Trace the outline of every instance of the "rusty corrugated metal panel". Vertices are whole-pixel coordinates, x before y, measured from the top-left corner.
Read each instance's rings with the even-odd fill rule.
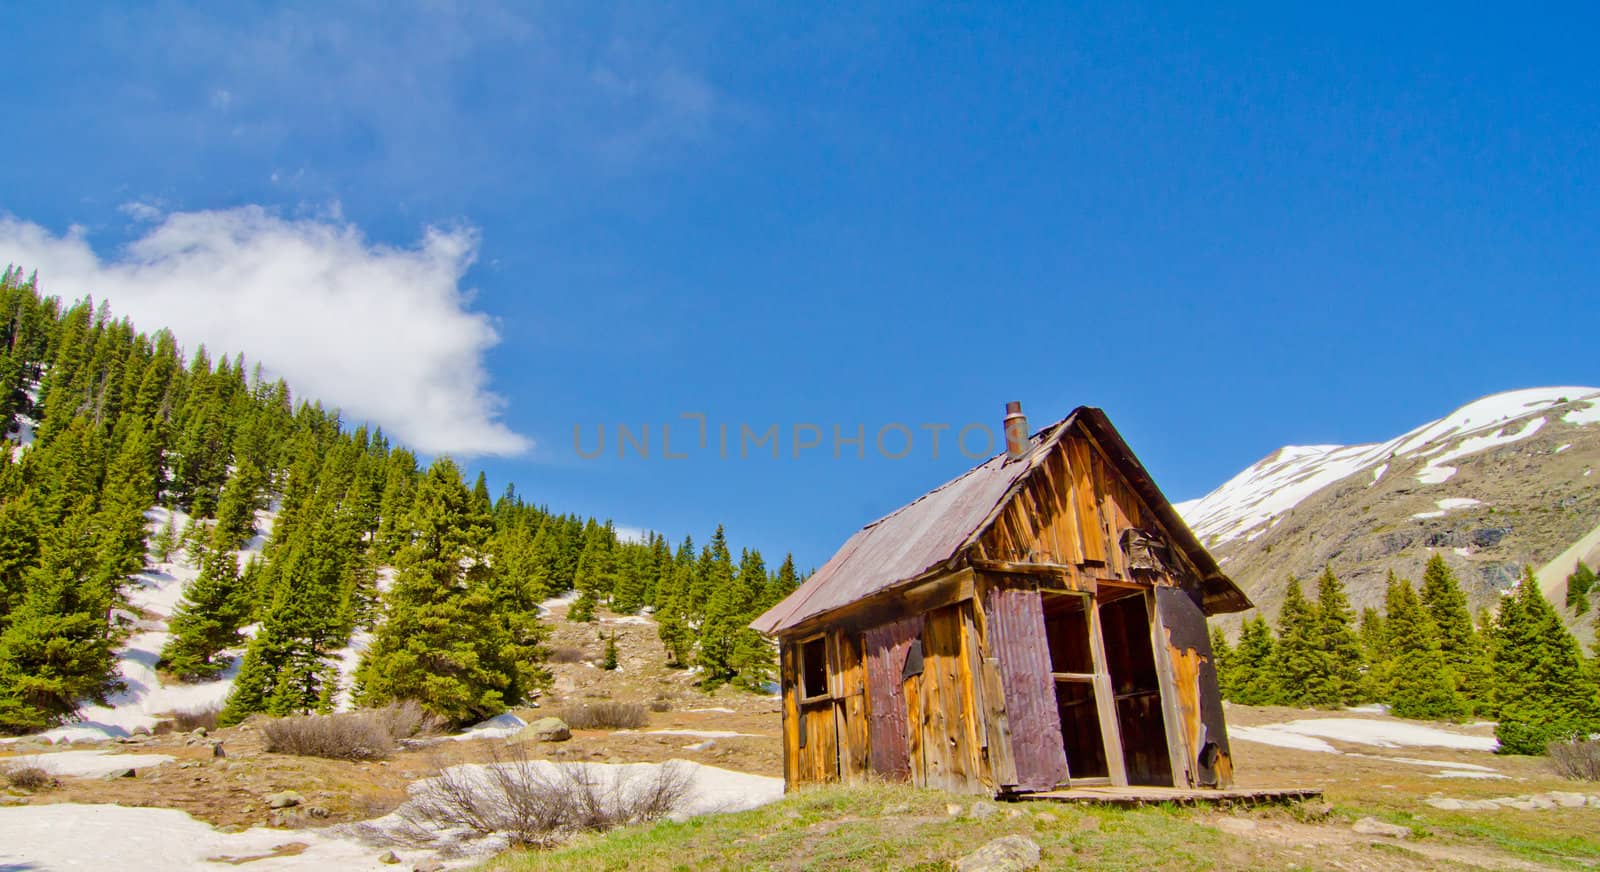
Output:
[[[991,644],[999,662],[1019,789],[1026,790],[1048,790],[1067,780],[1068,772],[1039,592],[1022,588],[989,588],[985,601]]]
[[[923,616],[917,615],[867,630],[863,635],[867,668],[867,692],[869,697],[871,769],[885,776],[901,780],[909,779],[908,713],[901,677],[908,649],[921,632]]]
[[[1009,462],[1003,453],[855,533],[837,553],[792,594],[750,625],[761,632],[777,632],[812,617],[852,603],[914,577],[950,559],[988,519],[1012,486],[1030,470],[1040,454],[1039,448],[1065,421],[1033,436],[1034,453],[1024,462]]]
[[[1251,607],[1249,600],[1226,576],[1160,492],[1101,410],[1082,406],[1066,418],[1037,432],[1030,438],[1031,451],[1024,460],[1010,461],[1004,452],[855,533],[836,554],[793,593],[750,624],[762,633],[779,633],[806,620],[866,598],[918,577],[953,558],[985,529],[1014,487],[1036,468],[1064,430],[1080,421],[1109,454],[1108,459],[1156,512],[1203,575],[1207,613],[1239,611]]]

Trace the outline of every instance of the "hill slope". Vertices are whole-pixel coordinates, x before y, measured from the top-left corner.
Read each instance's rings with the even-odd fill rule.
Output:
[[[1177,504],[1178,511],[1259,606],[1275,614],[1288,575],[1311,576],[1330,564],[1346,583],[1355,607],[1380,604],[1388,570],[1416,579],[1429,556],[1440,552],[1456,571],[1475,609],[1487,605],[1517,578],[1524,563],[1539,568],[1563,555],[1600,524],[1600,488],[1592,474],[1600,462],[1600,387],[1550,387],[1514,391],[1485,397],[1385,442],[1362,445],[1287,446],[1260,460],[1203,498]],[[1557,565],[1545,574],[1547,595],[1559,604],[1564,596],[1564,575]]]

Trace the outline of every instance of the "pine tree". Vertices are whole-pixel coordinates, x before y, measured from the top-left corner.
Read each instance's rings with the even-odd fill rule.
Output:
[[[1235,678],[1235,653],[1222,629],[1213,625],[1210,629],[1210,641],[1213,663],[1222,699],[1233,700],[1237,694],[1232,682]]]
[[[607,639],[604,651],[604,656],[602,668],[608,671],[613,671],[619,668],[615,631],[613,631]]]
[[[106,695],[120,686],[113,670],[113,648],[118,637],[105,618],[112,600],[112,590],[93,577],[93,533],[86,513],[69,516],[43,547],[39,565],[29,571],[25,595],[0,638],[0,731],[13,733],[34,731],[56,725],[69,716],[83,699],[104,703]]]
[[[175,514],[169,511],[165,521],[151,541],[152,549],[152,555],[157,563],[164,563],[169,561],[178,546],[178,537],[175,520]]]
[[[1384,698],[1383,677],[1384,665],[1391,657],[1383,616],[1377,609],[1369,606],[1363,609],[1358,630],[1358,637],[1361,647],[1365,666],[1362,678],[1363,697],[1368,700],[1381,702]],[[1393,580],[1391,572],[1391,585]]]
[[[1284,601],[1279,613],[1277,639],[1273,652],[1271,672],[1283,704],[1299,706],[1312,705],[1314,688],[1326,676],[1326,662],[1320,647],[1322,641],[1318,638],[1315,610],[1304,598],[1298,579],[1290,575]]]
[[[1273,705],[1283,703],[1283,694],[1273,672],[1275,641],[1271,630],[1263,616],[1244,621],[1239,643],[1233,654],[1232,662],[1229,668],[1231,695],[1227,699],[1242,705]]]
[[[217,519],[212,535],[212,548],[235,550],[243,546],[255,532],[255,512],[258,507],[259,494],[265,483],[263,474],[251,461],[242,461],[223,487],[217,509]]]
[[[1566,605],[1578,616],[1588,611],[1588,596],[1595,584],[1596,578],[1595,574],[1584,562],[1579,560],[1573,572],[1566,578]]]
[[[799,587],[800,581],[794,563],[793,554],[786,554],[785,558],[778,571],[768,586],[759,608],[759,612],[764,612],[772,607],[795,591]]]
[[[1457,680],[1457,691],[1475,710],[1484,707],[1490,681],[1487,645],[1475,631],[1465,595],[1461,590],[1454,574],[1440,555],[1436,554],[1429,559],[1424,571],[1420,599],[1438,628],[1440,647]]]
[[[412,698],[429,711],[460,725],[499,713],[523,699],[526,677],[535,665],[517,662],[515,642],[494,611],[493,569],[485,557],[490,522],[483,505],[463,483],[459,469],[447,457],[435,461],[418,488],[410,522],[414,538],[397,556],[395,584],[386,597],[388,609],[357,672],[360,699],[371,705]]]
[[[1318,581],[1318,601],[1313,611],[1314,631],[1321,667],[1308,681],[1305,700],[1316,707],[1332,708],[1357,704],[1362,696],[1363,659],[1358,640],[1352,628],[1352,613],[1342,585],[1328,566]]]
[[[161,653],[160,665],[186,681],[213,679],[227,665],[215,658],[219,652],[239,645],[243,641],[238,631],[249,615],[250,598],[239,584],[237,559],[231,552],[213,551],[206,556],[199,576],[187,588],[169,624],[171,637]]]
[[[693,652],[693,640],[687,614],[687,602],[697,569],[693,539],[686,536],[676,554],[669,583],[661,586],[658,592],[659,606],[656,614],[659,636],[667,652],[667,666],[683,668],[690,664]]]
[[[1542,754],[1550,741],[1588,735],[1600,729],[1600,703],[1597,699],[1595,683],[1585,669],[1580,649],[1540,590],[1531,568],[1527,567],[1513,595],[1503,598],[1495,627],[1492,653],[1499,720],[1495,731],[1503,753]]]
[[[1457,691],[1457,680],[1441,648],[1439,630],[1428,610],[1422,605],[1408,580],[1400,580],[1388,590],[1385,623],[1392,657],[1386,670],[1388,678],[1387,699],[1392,715],[1409,718],[1458,720],[1466,715],[1468,707]]]

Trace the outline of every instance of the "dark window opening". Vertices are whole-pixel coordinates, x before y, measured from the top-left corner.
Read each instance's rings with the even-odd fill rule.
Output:
[[[820,636],[802,643],[800,655],[801,665],[801,698],[806,699],[827,696],[828,691],[825,637]]]
[[[1056,682],[1056,701],[1065,751],[1067,756],[1069,779],[1108,777],[1109,771],[1094,690],[1091,684],[1083,682],[1064,682]]]
[[[1090,643],[1088,617],[1085,607],[1087,598],[1082,595],[1046,595],[1042,597],[1048,646],[1052,672],[1085,674],[1094,672]]]

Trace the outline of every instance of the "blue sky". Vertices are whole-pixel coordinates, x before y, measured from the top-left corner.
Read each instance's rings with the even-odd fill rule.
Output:
[[[1585,7],[1424,12],[1387,5],[1287,8],[840,5],[816,6],[382,4],[247,7],[8,5],[7,135],[0,155],[0,260],[29,259],[55,294],[111,296],[113,305],[219,347],[243,348],[303,386],[433,450],[450,450],[539,502],[700,539],[721,521],[734,541],[819,565],[852,530],[972,465],[949,441],[969,421],[998,426],[1004,401],[1020,399],[1036,425],[1088,403],[1104,407],[1172,499],[1198,496],[1279,445],[1383,439],[1485,393],[1533,385],[1593,383],[1600,216],[1600,76],[1591,51],[1597,16]],[[707,414],[712,445],[677,461],[660,458],[660,425],[672,424],[675,450],[697,426],[682,413]],[[782,458],[738,458],[738,425],[780,426]],[[652,458],[614,457],[616,424],[652,426]],[[586,461],[573,451],[573,426],[609,427],[608,458]],[[891,423],[911,428],[910,455],[888,460],[871,443]],[[866,458],[831,452],[832,425],[867,431]],[[820,425],[824,445],[792,457],[793,426]],[[936,459],[923,424],[952,424]],[[715,452],[719,422],[735,433],[730,459]]]

